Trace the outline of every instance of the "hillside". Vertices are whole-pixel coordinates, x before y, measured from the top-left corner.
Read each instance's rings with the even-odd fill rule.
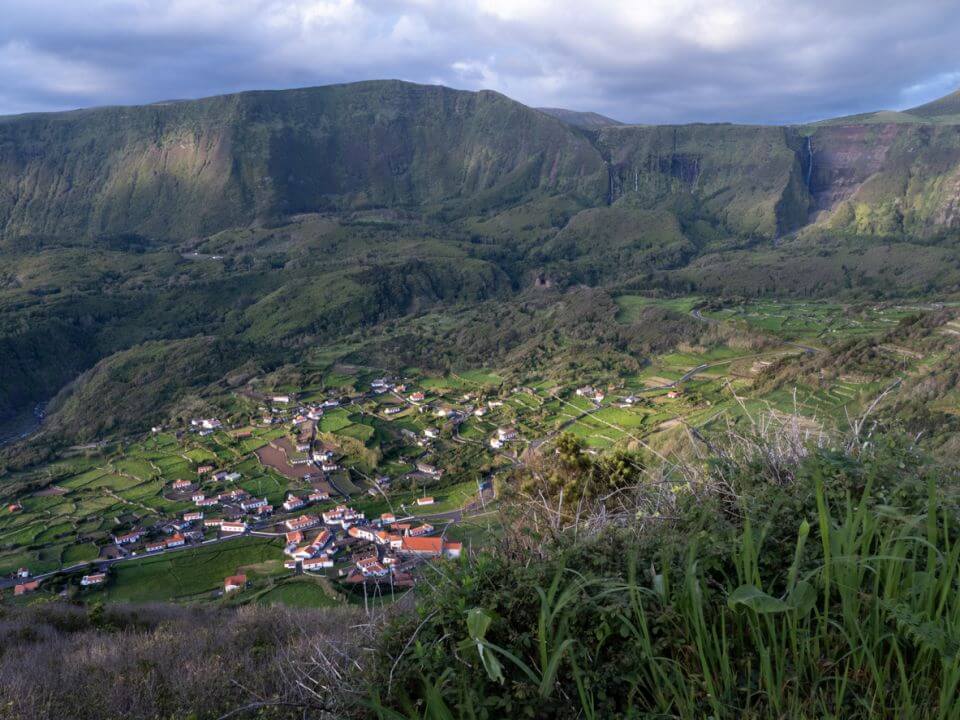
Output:
[[[604,205],[626,195],[649,205],[689,199],[714,222],[736,235],[771,237],[791,231],[852,198],[855,219],[845,210],[833,224],[877,235],[897,231],[926,234],[956,224],[957,126],[895,121],[889,113],[842,119],[806,128],[719,125],[626,126],[597,114],[545,108],[537,111],[491,91],[475,93],[392,81],[378,81],[295,90],[243,93],[200,100],[0,118],[0,242],[26,237],[86,237],[134,235],[152,239],[181,241],[300,213],[382,207],[425,209],[443,207],[445,218],[463,217],[544,195],[569,194],[588,206]],[[958,100],[956,94],[894,116],[916,121],[953,116]],[[891,223],[890,213],[905,216]]]
[[[950,118],[954,121],[960,120],[960,90],[957,91],[936,100],[904,111],[905,113],[927,119],[933,119]]]
[[[624,123],[594,112],[575,111],[562,108],[540,107],[536,109],[546,114],[556,118],[564,122],[569,125],[587,130],[595,130],[603,127],[615,125],[623,125]]]
[[[469,307],[489,300],[508,301],[532,289],[592,286],[635,293],[687,293],[869,298],[955,293],[960,287],[960,262],[952,235],[960,225],[960,125],[924,120],[952,110],[951,97],[903,114],[910,122],[864,116],[802,127],[728,125],[628,126],[591,114],[529,108],[494,92],[466,92],[393,80],[294,90],[244,93],[200,100],[0,118],[0,350],[0,419],[20,415],[77,381],[55,404],[50,426],[65,440],[88,439],[109,428],[139,428],[221,377],[248,363],[268,368],[308,347],[334,345],[359,332],[378,335],[392,322],[443,306]],[[196,380],[189,364],[172,375],[164,371],[164,342],[195,350],[211,341],[238,349],[222,353]],[[134,365],[140,378],[157,378],[162,387],[147,404],[101,386]],[[104,411],[102,398],[127,406]]]
[[[600,200],[605,180],[601,161],[589,143],[556,120],[492,92],[470,93],[397,82],[371,82],[276,92],[252,92],[194,101],[5,118],[0,123],[0,227],[3,238],[30,235],[102,235],[129,234],[180,240],[293,213],[375,206],[409,206],[540,188],[554,192],[580,192]]]

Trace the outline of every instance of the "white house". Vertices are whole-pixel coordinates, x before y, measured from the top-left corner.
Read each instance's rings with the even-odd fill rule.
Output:
[[[516,429],[512,427],[503,427],[497,429],[497,437],[502,442],[506,442],[514,440],[517,438],[518,434]]]

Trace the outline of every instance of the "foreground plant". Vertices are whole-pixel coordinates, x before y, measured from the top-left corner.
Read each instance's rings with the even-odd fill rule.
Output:
[[[509,553],[479,559],[455,573],[430,597],[437,615],[420,631],[411,654],[419,678],[404,676],[381,706],[406,707],[404,716],[386,712],[381,717],[678,718],[960,718],[960,544],[953,510],[935,482],[917,483],[917,468],[890,457],[856,458],[817,452],[798,471],[797,486],[772,494],[766,515],[744,506],[742,517],[728,523],[693,520],[655,537],[638,538],[619,532],[557,550],[548,564],[525,564]],[[895,487],[907,501],[897,508],[881,502]],[[414,667],[401,656],[400,665],[413,672]]]

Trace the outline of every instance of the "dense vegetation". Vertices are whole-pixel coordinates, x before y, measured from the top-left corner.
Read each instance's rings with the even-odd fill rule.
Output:
[[[250,93],[186,102],[5,118],[0,123],[0,343],[0,419],[26,411],[103,361],[79,382],[94,383],[132,361],[162,377],[162,357],[143,342],[215,336],[239,347],[218,380],[250,361],[265,367],[310,343],[335,343],[345,335],[440,304],[467,306],[539,287],[568,288],[583,284],[630,292],[876,297],[896,297],[954,291],[960,284],[960,263],[951,234],[959,218],[948,177],[958,163],[956,128],[934,107],[879,126],[873,117],[800,129],[728,126],[637,127],[545,114],[493,93],[467,93],[395,82],[370,82],[293,91]],[[119,410],[117,418],[140,418],[142,428],[212,378],[210,362],[196,378],[172,377],[150,419],[136,406]],[[85,415],[58,401],[65,410],[56,437],[70,443],[104,431],[97,407]]]
[[[67,717],[82,720],[98,718],[215,718],[239,711],[261,718],[299,718],[306,709],[318,715],[350,706],[351,697],[334,693],[329,678],[318,677],[310,686],[299,687],[296,680],[349,669],[340,659],[358,653],[362,631],[347,628],[361,619],[353,611],[312,611],[249,607],[236,611],[186,609],[171,605],[107,606],[78,607],[61,603],[45,603],[25,608],[0,608],[0,717],[21,719]]]
[[[165,495],[167,486],[208,463],[237,470],[247,491],[280,505],[292,484],[251,454],[292,429],[258,422],[272,392],[299,393],[313,404],[349,392],[356,401],[323,414],[316,433],[345,457],[339,481],[373,517],[393,506],[357,478],[384,471],[395,480],[389,497],[408,505],[429,489],[446,512],[463,508],[482,478],[496,478],[498,529],[462,561],[431,565],[416,592],[416,611],[361,618],[346,609],[299,611],[256,607],[253,602],[330,603],[328,578],[291,577],[281,565],[277,539],[256,538],[118,565],[102,598],[206,602],[207,608],[97,606],[73,574],[50,578],[32,605],[0,606],[0,717],[175,717],[590,718],[953,718],[960,715],[960,553],[955,459],[960,449],[956,308],[947,303],[960,289],[957,97],[902,113],[847,118],[806,127],[624,126],[598,116],[527,108],[502,96],[391,82],[369,83],[0,120],[0,422],[49,400],[42,432],[1,452],[0,497],[14,506],[2,519],[4,569],[56,570],[95,558],[113,532],[179,515],[192,505]],[[370,382],[388,372],[447,402],[470,403],[463,426],[443,423],[393,395],[390,417]],[[238,566],[261,584],[236,606],[212,595]],[[518,425],[527,453],[491,453],[489,436],[505,425]],[[207,438],[184,431],[192,417],[222,417],[229,427]],[[573,392],[588,381],[609,394],[606,406]],[[420,461],[442,465],[443,480],[410,473]],[[431,424],[442,425],[433,444],[421,440]],[[473,416],[474,403],[491,410],[484,421]]]
[[[629,522],[606,522],[587,531],[582,518],[559,533],[549,522],[534,524],[523,506],[512,533],[496,551],[447,569],[422,597],[419,616],[400,619],[385,655],[402,657],[398,672],[376,684],[384,718],[503,717],[555,718],[666,717],[753,717],[951,718],[958,713],[960,607],[956,591],[960,566],[956,480],[929,466],[908,445],[884,440],[861,454],[815,449],[794,465],[759,458],[722,461],[692,485],[673,480],[671,512],[640,513]],[[587,484],[609,476],[567,444],[554,471]],[[629,473],[615,474],[624,489],[635,484]],[[650,486],[639,491],[646,496],[663,492]]]
[[[206,609],[41,604],[0,610],[5,642],[0,650],[0,715],[12,717],[179,717],[216,718],[231,712],[258,717],[488,718],[749,717],[954,718],[958,711],[960,615],[957,598],[960,509],[956,469],[935,464],[908,439],[892,434],[856,439],[835,448],[802,446],[792,437],[733,439],[704,462],[668,470],[634,454],[593,457],[571,436],[560,437],[557,453],[545,456],[505,483],[503,511],[506,523],[501,540],[464,561],[441,564],[417,590],[416,612],[399,611],[370,621],[346,610]]]

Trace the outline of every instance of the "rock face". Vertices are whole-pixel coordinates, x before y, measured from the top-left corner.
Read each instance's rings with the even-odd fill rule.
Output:
[[[897,123],[879,124],[836,125],[819,128],[810,136],[813,166],[810,189],[813,197],[814,216],[810,219],[863,234],[903,234],[921,237],[933,235],[960,227],[960,125],[946,124]]]
[[[151,106],[14,117],[0,120],[0,233],[6,237],[22,235],[89,235],[130,233],[181,240],[292,213],[339,208],[418,205],[471,198],[494,202],[531,190],[583,193],[600,200],[606,177],[602,161],[590,142],[557,120],[492,92],[471,93],[396,82],[374,82],[279,92],[259,92]]]
[[[867,179],[879,171],[883,165],[890,146],[899,133],[899,126],[890,124],[884,126],[854,125],[824,128],[808,137],[807,162],[810,169],[809,180],[809,189],[812,199],[811,211],[817,216],[830,213],[842,202],[849,199]]]
[[[691,215],[723,233],[741,237],[777,237],[815,221],[868,234],[910,233],[929,235],[955,228],[960,220],[960,134],[959,95],[903,113],[881,113],[803,128],[735,125],[625,126],[590,114],[535,110],[493,92],[472,93],[386,80],[288,91],[246,93],[185,102],[0,118],[0,241],[26,237],[142,236],[155,240],[179,241],[306,212],[371,208],[425,208],[450,218],[477,215],[531,198],[566,195],[592,207],[624,202]]]

